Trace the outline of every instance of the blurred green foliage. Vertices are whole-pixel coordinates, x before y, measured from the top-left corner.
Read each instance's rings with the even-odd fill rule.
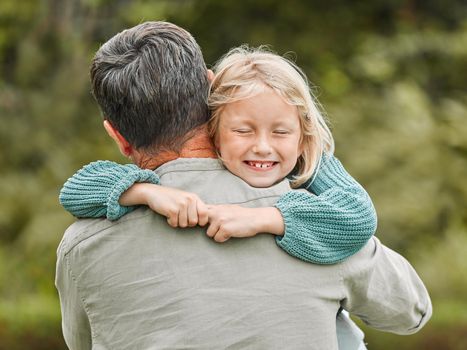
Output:
[[[231,47],[246,43],[253,46],[268,44],[277,52],[294,58],[307,74],[330,119],[336,141],[336,153],[348,169],[367,189],[374,200],[379,216],[378,236],[388,245],[404,253],[424,278],[433,298],[434,315],[427,327],[415,336],[403,337],[377,332],[364,326],[370,349],[467,349],[467,277],[467,83],[467,5],[461,0],[304,1],[250,0],[239,1],[191,0],[156,1],[132,0],[1,0],[0,8],[0,349],[63,349],[58,300],[54,287],[55,250],[65,229],[73,220],[58,204],[57,197],[60,186],[74,171],[89,161],[100,159],[123,160],[103,131],[98,109],[89,92],[88,67],[93,54],[100,44],[122,29],[147,20],[169,20],[189,30],[199,42],[210,66]]]

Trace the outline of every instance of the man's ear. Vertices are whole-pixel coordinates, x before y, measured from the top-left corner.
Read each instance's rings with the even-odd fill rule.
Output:
[[[133,152],[133,148],[132,147],[126,139],[112,126],[108,120],[104,120],[103,125],[106,131],[110,137],[114,140],[118,147],[121,153],[126,157],[127,157],[131,156]]]
[[[208,69],[207,72],[208,81],[211,82],[213,81],[215,76],[213,71],[210,69]]]

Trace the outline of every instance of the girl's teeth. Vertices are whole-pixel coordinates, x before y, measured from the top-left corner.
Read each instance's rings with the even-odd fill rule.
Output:
[[[272,163],[256,163],[252,162],[249,164],[257,168],[268,168],[272,166]]]

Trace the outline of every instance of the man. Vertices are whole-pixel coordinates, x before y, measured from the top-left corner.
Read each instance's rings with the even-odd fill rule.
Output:
[[[204,349],[337,349],[336,315],[341,307],[353,313],[375,328],[402,334],[413,333],[422,327],[431,316],[431,303],[425,287],[406,260],[383,246],[375,237],[358,253],[343,263],[330,266],[308,264],[291,257],[276,247],[274,240],[262,235],[218,245],[196,228],[178,230],[168,226],[165,220],[148,209],[139,209],[115,222],[99,219],[79,220],[67,230],[58,250],[56,283],[60,296],[65,340],[71,349],[169,349],[183,348]],[[205,203],[241,203],[248,206],[270,206],[290,188],[286,180],[269,188],[253,189],[225,170],[215,158],[215,153],[203,126],[209,117],[206,102],[208,87],[208,74],[199,47],[189,33],[170,23],[148,22],[122,32],[107,42],[97,53],[91,69],[93,92],[106,117],[105,128],[124,154],[141,167],[155,170],[162,184],[197,193]]]

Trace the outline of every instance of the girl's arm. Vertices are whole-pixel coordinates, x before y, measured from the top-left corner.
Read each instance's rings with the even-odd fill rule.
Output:
[[[375,232],[377,225],[377,215],[371,200],[367,193],[346,171],[338,159],[331,155],[324,155],[314,179],[304,186],[310,193],[295,191],[288,192],[278,200],[275,206],[279,209],[284,219],[285,231],[283,236],[276,237],[277,244],[288,253],[305,261],[322,264],[330,264],[338,262],[354,254],[361,249]]]
[[[75,216],[80,217],[90,217],[94,218],[106,216],[109,220],[115,220],[132,211],[138,205],[147,205],[154,211],[167,217],[168,224],[173,227],[183,227],[199,225],[204,226],[208,220],[206,206],[196,194],[191,193],[172,188],[159,186],[159,178],[153,171],[141,169],[133,164],[122,165],[108,161],[97,161],[87,165],[67,180],[60,193],[60,202],[65,209]],[[149,182],[147,183],[135,183],[137,182]]]
[[[220,243],[224,242],[233,237],[238,238],[243,238],[255,236],[259,233],[268,233],[282,236],[284,233],[284,221],[281,214],[277,208],[271,207],[246,208],[238,205],[229,204],[225,205],[208,205],[208,214],[209,226],[206,233],[211,238]]]
[[[250,229],[244,236],[251,236],[263,231],[278,235],[276,239],[279,246],[293,256],[313,263],[328,264],[340,261],[356,253],[376,231],[377,217],[371,200],[366,192],[346,171],[334,156],[323,156],[320,166],[313,181],[304,187],[311,193],[292,191],[282,196],[276,204],[276,208],[269,208],[267,215],[262,208],[250,209],[242,208],[251,212],[242,211],[244,217],[255,217],[254,221],[248,222]],[[134,165],[120,165],[116,163],[99,161],[87,165],[66,182],[60,194],[60,200],[65,209],[78,217],[97,217],[106,216],[113,221],[134,209],[134,207],[120,206],[119,197],[137,181],[158,183],[158,178],[152,171],[140,169]],[[211,210],[210,215],[211,224],[216,222],[207,234],[222,242],[232,236],[229,232],[236,234],[241,231],[225,230],[226,224],[240,218],[236,215],[225,218],[222,213],[234,212],[230,210]],[[141,199],[134,202],[141,204],[148,204]],[[252,229],[251,222],[256,222],[256,228]],[[128,193],[134,190],[134,185]]]
[[[173,227],[193,227],[197,225],[202,226],[208,224],[208,208],[200,198],[196,194],[169,187],[163,187],[159,185],[147,183],[136,183],[121,195],[119,202],[121,206],[145,205],[149,206],[153,211],[166,217],[169,225]]]
[[[320,264],[330,264],[338,262],[354,254],[361,249],[375,232],[377,223],[376,213],[371,200],[366,192],[345,170],[339,161],[332,155],[323,157],[315,177],[304,186],[309,192],[291,191],[280,197],[275,207],[261,208],[243,208],[237,205],[231,205],[209,206],[209,227],[206,234],[218,242],[223,242],[232,237],[250,237],[262,232],[276,235],[276,243],[288,253],[293,256],[309,262]]]
[[[122,165],[109,161],[96,161],[85,166],[67,180],[60,192],[59,199],[62,206],[73,215],[77,217],[87,217],[91,218],[106,217],[111,220],[116,220],[130,212],[136,208],[136,206],[124,206],[120,205],[119,200],[122,194],[136,182],[146,182],[155,184],[159,184],[159,178],[153,171],[141,169],[135,165],[131,164]]]

